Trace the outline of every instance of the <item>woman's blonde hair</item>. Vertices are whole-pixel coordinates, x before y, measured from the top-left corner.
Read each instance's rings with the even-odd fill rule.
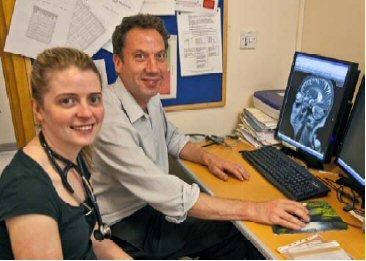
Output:
[[[39,106],[44,106],[44,96],[50,89],[49,83],[53,73],[64,70],[70,67],[74,66],[82,71],[92,71],[98,76],[100,84],[102,83],[100,74],[95,64],[89,55],[81,51],[74,48],[64,47],[57,47],[53,48],[47,49],[38,55],[32,66],[31,79],[31,89],[32,97]],[[88,166],[91,168],[93,167],[91,156],[91,146],[86,146],[81,151]]]
[[[90,70],[96,73],[101,83],[101,77],[99,72],[95,64],[88,54],[74,48],[62,47],[56,47],[54,48],[47,49],[38,55],[32,67],[31,78],[31,83],[32,97],[38,104],[43,105],[43,99],[44,95],[49,89],[49,81],[51,76],[53,72],[61,71],[66,69],[72,66],[74,66],[83,71]]]

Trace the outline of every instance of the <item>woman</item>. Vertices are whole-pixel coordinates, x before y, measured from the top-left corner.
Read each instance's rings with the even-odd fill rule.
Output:
[[[39,54],[32,68],[31,80],[33,109],[41,131],[23,148],[18,151],[1,176],[0,183],[0,259],[110,259],[108,258],[124,259],[131,258],[109,239],[110,233],[109,227],[102,223],[89,181],[90,175],[89,170],[91,166],[89,147],[94,140],[101,126],[104,115],[100,75],[95,65],[88,55],[71,48],[51,48]]]

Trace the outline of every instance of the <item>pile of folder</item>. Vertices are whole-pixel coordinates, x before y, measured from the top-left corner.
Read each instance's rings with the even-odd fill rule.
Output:
[[[249,143],[255,147],[259,147],[263,146],[279,144],[279,141],[274,137],[277,125],[277,120],[271,117],[260,110],[256,108],[244,108],[239,117],[239,122],[235,132],[240,138]]]
[[[262,90],[254,92],[253,97],[253,99],[254,107],[259,109],[265,113],[273,118],[278,120],[284,97],[285,91],[284,89],[277,89],[275,90]]]

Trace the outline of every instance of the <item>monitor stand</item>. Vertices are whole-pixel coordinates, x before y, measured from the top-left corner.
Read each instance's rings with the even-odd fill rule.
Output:
[[[322,162],[314,157],[310,156],[307,154],[301,151],[296,151],[288,147],[284,146],[282,146],[281,149],[286,154],[294,157],[305,162],[308,168],[319,170],[324,170],[324,167]]]

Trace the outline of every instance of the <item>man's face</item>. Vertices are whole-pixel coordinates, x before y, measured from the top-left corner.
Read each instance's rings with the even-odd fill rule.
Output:
[[[114,55],[115,68],[126,88],[134,97],[140,106],[145,109],[146,105],[150,98],[156,95],[159,91],[164,75],[167,70],[166,50],[162,36],[155,29],[147,29],[135,28],[127,33],[125,47],[123,50],[123,62],[120,56]]]

